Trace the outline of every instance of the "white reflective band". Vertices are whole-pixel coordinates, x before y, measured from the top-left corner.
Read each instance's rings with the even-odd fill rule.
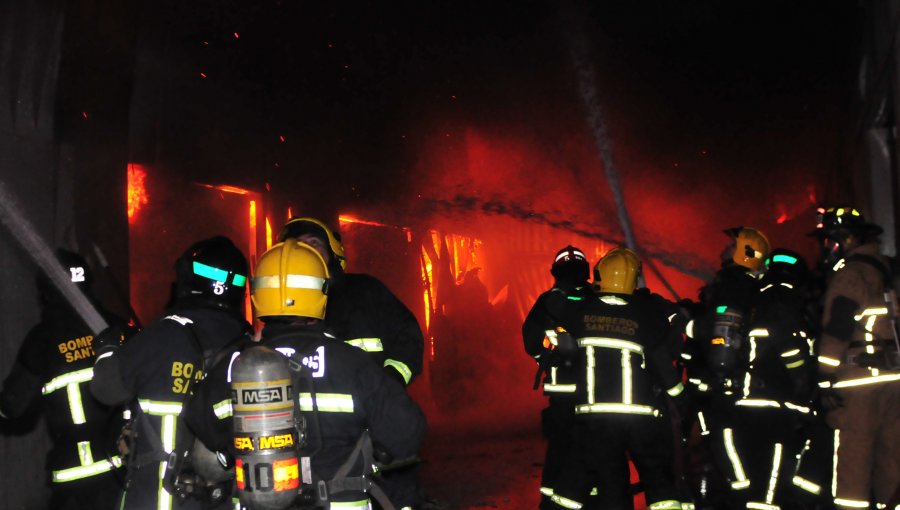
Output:
[[[77,384],[91,380],[93,376],[93,368],[91,367],[67,373],[54,378],[45,384],[42,388],[42,393],[46,395],[71,384]]]
[[[833,459],[832,482],[831,493],[834,498],[837,492],[837,483],[838,461],[839,460],[838,455],[840,444],[840,429],[834,429],[833,452]]]
[[[163,320],[172,320],[179,323],[183,326],[187,326],[189,324],[193,324],[192,320],[188,318],[175,315],[171,315],[163,318]]]
[[[889,310],[885,307],[880,307],[878,308],[871,308],[863,310],[859,315],[854,316],[855,320],[857,321],[861,320],[864,316],[887,315]]]
[[[755,328],[757,329],[753,329],[749,332],[749,336],[754,337],[768,337],[769,333],[767,329],[765,328]]]
[[[842,258],[836,262],[832,268],[833,271],[838,271],[844,267],[845,265],[845,260]]]
[[[749,487],[750,485],[750,480],[742,480],[744,481],[732,482],[731,485],[732,489],[739,490],[745,489]]]
[[[705,435],[709,433],[705,420],[705,418],[702,412],[698,412],[697,414],[702,434]]]
[[[768,484],[766,499],[766,503],[770,505],[773,503],[778,480],[778,476],[780,468],[782,453],[782,443],[776,443],[774,449],[772,469],[770,475],[769,486]]]
[[[668,316],[667,320],[670,324],[674,318],[679,314],[676,313],[674,313],[669,316]]]
[[[599,493],[599,491],[597,487],[592,487],[592,488],[589,494],[591,496],[597,496]]]
[[[98,355],[95,359],[95,364],[101,360],[111,356],[114,354],[114,351],[109,351]]]
[[[682,359],[689,360],[693,359],[692,358],[692,355],[687,353],[682,352],[681,355]]]
[[[665,391],[670,395],[670,396],[675,397],[681,394],[684,390],[685,389],[683,384],[680,382],[674,386]]]
[[[763,399],[743,399],[736,401],[735,405],[749,407],[769,407],[778,408],[782,406],[778,401]]]
[[[392,359],[387,359],[384,363],[384,367],[391,367],[395,369],[400,373],[404,380],[408,385],[412,377],[412,372],[406,364],[400,361]]]
[[[749,487],[750,482],[747,479],[740,459],[735,447],[733,439],[733,430],[730,428],[724,428],[723,433],[724,444],[727,455],[732,465],[735,476],[735,482],[731,484],[733,488],[738,489]],[[739,483],[742,484],[746,481],[746,485],[739,487],[734,485]]]
[[[794,485],[806,491],[816,495],[820,494],[821,490],[820,486],[803,478],[799,476],[794,476],[793,481]]]
[[[366,352],[383,352],[383,346],[381,338],[355,338],[357,339],[346,340],[345,343],[361,349]]]
[[[624,340],[600,337],[586,337],[578,339],[578,345],[581,347],[585,347],[589,346],[607,348],[627,350],[642,353],[644,348],[641,345],[634,342]]]
[[[794,287],[793,285],[788,283],[782,282],[780,285],[787,288],[793,289]]]
[[[552,384],[548,383],[543,386],[543,391],[550,393],[572,393],[576,392],[577,388],[577,384]]]
[[[674,500],[667,500],[663,501],[655,502],[648,506],[648,510],[682,510],[682,505],[680,501]]]
[[[774,286],[774,284],[769,284],[760,289],[760,292],[764,292],[768,290]]]
[[[767,504],[756,502],[746,502],[746,509],[771,510],[781,510],[781,507],[777,505]]]
[[[355,410],[352,395],[348,394],[328,393],[316,393],[315,403],[319,411],[328,412],[347,412],[351,413]],[[301,411],[313,411],[313,400],[311,394],[305,392],[299,394],[299,403]]]
[[[596,402],[595,397],[595,363],[594,348],[590,346],[586,346],[587,368],[586,372],[587,386],[587,401],[590,405]]]
[[[786,364],[785,367],[789,369],[797,368],[804,365],[805,364],[805,360],[801,359],[800,360],[790,363]]]
[[[833,384],[833,388],[842,388],[851,387],[896,381],[900,380],[900,374],[891,374],[887,375],[883,375],[840,381]]]
[[[162,417],[161,436],[163,449],[166,453],[170,453],[175,448],[176,426],[177,415],[167,415]]]
[[[552,502],[564,508],[574,510],[578,510],[582,508],[583,504],[573,500],[555,494],[550,497]]]
[[[807,407],[791,403],[792,402],[784,402],[783,404],[786,408],[806,414],[812,410],[808,407]]]
[[[603,302],[610,305],[618,306],[627,305],[628,303],[627,301],[617,296],[611,295],[605,295],[598,298]]]
[[[749,338],[750,342],[750,347],[749,360],[751,363],[755,360],[756,356],[757,343],[755,337],[752,336]],[[752,369],[752,364],[751,367]]]
[[[555,491],[551,488],[547,487],[540,487],[539,492],[543,495],[548,496],[548,497],[553,495]]]
[[[329,507],[331,509],[360,509],[364,510],[369,508],[369,502],[368,498],[363,500],[356,501],[350,502],[330,502]]]
[[[632,404],[610,403],[595,403],[593,404],[584,404],[576,406],[576,413],[582,414],[591,413],[617,413],[626,414],[657,415],[660,413],[654,407]]]
[[[582,251],[575,249],[570,251],[568,250],[562,252],[555,258],[554,262],[558,262],[560,259],[568,257],[571,254],[575,256],[575,258],[580,258],[586,260],[586,257]]]
[[[801,353],[800,349],[794,349],[784,352],[779,356],[783,357],[789,357],[797,355]]]
[[[685,333],[687,337],[692,338],[694,337],[694,320],[690,320],[687,324],[685,328]]]
[[[557,334],[555,330],[549,329],[550,330],[545,330],[545,335],[550,342],[554,346],[558,345],[558,341]]]
[[[682,502],[681,505],[682,510],[696,510],[696,505],[692,502]]]
[[[85,424],[86,419],[82,402],[81,392],[79,384],[69,384],[67,387],[67,393],[71,417],[74,424]]]
[[[89,441],[83,441],[77,443],[77,448],[79,456],[80,464],[83,466],[93,464],[94,462]]]
[[[819,363],[835,367],[839,366],[841,362],[839,360],[832,358],[820,355],[818,358]]]
[[[624,349],[621,351],[622,355],[621,361],[622,373],[622,402],[629,405],[633,403],[632,386],[632,379],[631,356],[630,351]]]
[[[839,498],[835,498],[834,501],[835,505],[851,508],[869,508],[870,504],[868,501],[854,500]]]
[[[121,467],[122,461],[118,456],[114,456],[109,461],[105,460],[82,466],[54,471],[52,473],[52,481],[55,483],[73,481],[104,473],[116,468]]]
[[[830,388],[832,387],[832,383],[829,381],[820,381],[817,385],[821,388]]]
[[[157,415],[161,416],[166,415],[179,415],[182,409],[182,403],[178,402],[171,402],[155,401],[144,399],[139,399],[139,405],[144,412],[151,415]]]
[[[233,411],[231,399],[227,399],[213,405],[213,410],[217,418],[222,419],[233,416]]]
[[[285,277],[284,287],[298,289],[322,290],[325,283],[324,279],[316,276],[296,274],[286,274]],[[281,288],[281,275],[269,275],[267,276],[261,276],[253,277],[251,281],[251,289],[276,289]]]

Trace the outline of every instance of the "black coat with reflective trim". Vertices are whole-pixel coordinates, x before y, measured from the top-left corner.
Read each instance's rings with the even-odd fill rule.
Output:
[[[28,332],[17,355],[15,363],[0,392],[0,411],[9,418],[19,418],[32,410],[39,410],[45,418],[54,446],[48,454],[47,468],[53,471],[80,466],[77,443],[90,440],[93,460],[100,461],[115,453],[115,439],[123,423],[114,410],[93,398],[89,389],[90,378],[81,381],[70,391],[59,377],[78,372],[83,374],[93,366],[95,355],[93,344],[94,334],[77,315],[62,310],[52,313],[45,313],[41,321]],[[101,312],[110,324],[125,324],[120,318]],[[48,393],[42,397],[42,388],[55,379],[59,384],[47,387]],[[84,423],[76,424],[74,420],[83,411]]]
[[[581,345],[591,338],[599,345],[590,348],[584,344],[579,348],[576,366],[578,370],[578,404],[590,404],[588,371],[593,373],[593,404],[621,404],[627,402],[637,406],[647,406],[660,411],[664,390],[676,385],[680,380],[672,362],[667,342],[669,326],[665,312],[659,301],[646,294],[627,295],[621,294],[597,294],[580,301],[570,302],[563,322]],[[623,341],[639,346],[642,354],[630,349],[625,356],[617,341]],[[588,364],[591,350],[593,370]]]
[[[364,338],[379,338],[384,351],[368,353],[382,366],[389,359],[399,361],[407,366],[412,375],[410,382],[422,371],[424,344],[423,334],[417,320],[411,311],[379,280],[371,275],[354,273],[338,273],[333,276],[325,317],[326,328],[338,338],[349,340]]]
[[[114,351],[113,355],[96,362],[91,390],[99,400],[111,405],[132,403],[132,413],[141,412],[140,400],[153,404],[182,404],[203,377],[204,355],[211,357],[231,342],[245,334],[248,329],[247,323],[237,315],[213,308],[182,308],[176,306]],[[158,450],[161,444],[162,418],[158,412],[151,410],[148,415],[152,433],[139,432],[137,450],[139,454]],[[188,326],[186,320],[193,321]]]
[[[310,447],[320,445],[321,449],[311,460],[313,471],[324,479],[330,479],[341,464],[348,458],[363,431],[368,429],[374,442],[398,459],[413,455],[419,448],[425,432],[425,418],[418,406],[406,393],[402,385],[388,376],[362,351],[326,335],[317,327],[271,324],[264,326],[261,344],[274,348],[291,348],[299,359],[315,356],[315,363],[324,368],[322,376],[305,379],[299,388],[294,388],[295,396],[310,392],[306,382],[311,380],[317,394],[328,393],[352,396],[353,406],[352,412],[331,412],[320,409],[318,419],[320,436],[310,424]],[[188,402],[183,416],[188,425],[200,440],[213,451],[233,451],[232,417],[218,418],[212,406],[231,399],[231,389],[227,380],[228,370],[234,356],[223,356]],[[303,411],[307,424],[317,423],[312,411]],[[349,475],[358,476],[362,474],[361,463]],[[247,341],[233,352],[258,344]]]

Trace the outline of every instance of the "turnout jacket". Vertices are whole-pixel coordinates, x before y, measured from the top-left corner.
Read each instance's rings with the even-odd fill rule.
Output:
[[[662,303],[646,294],[618,294],[604,293],[590,296],[581,301],[569,302],[565,323],[579,346],[576,365],[578,374],[576,415],[594,416],[609,413],[646,415],[659,415],[662,391],[672,394],[680,392],[681,382],[672,360],[668,343],[669,325]]]
[[[311,460],[312,471],[321,479],[329,481],[353,451],[361,435],[368,429],[372,439],[395,458],[410,457],[417,451],[425,433],[425,418],[418,406],[406,393],[402,385],[391,378],[365,354],[358,349],[337,341],[318,326],[298,326],[272,323],[264,326],[260,343],[303,362],[304,370],[313,373],[299,382],[294,378],[295,403],[305,418],[309,431],[308,448],[317,449]],[[235,348],[230,355],[221,358],[187,404],[184,415],[187,424],[209,449],[220,452],[233,451],[232,412],[232,392],[228,379],[230,366],[240,350],[258,344],[248,340]],[[348,476],[361,476],[366,468],[361,459]],[[318,409],[318,418],[313,412],[313,398]]]
[[[873,242],[862,245],[848,252],[846,258],[836,264],[825,295],[823,318],[823,330],[819,358],[819,371],[828,379],[833,379],[833,387],[842,388],[889,383],[900,384],[900,370],[886,370],[884,365],[878,362],[878,358],[897,355],[889,314],[897,312],[889,309],[885,299],[886,288],[884,275],[876,266],[863,260],[862,257],[869,257],[886,268],[890,267],[887,260],[879,253],[878,244]]]
[[[72,482],[103,474],[121,466],[121,459],[116,455],[115,440],[123,423],[113,409],[100,403],[90,395],[89,384],[94,375],[93,367],[95,355],[92,332],[75,313],[58,310],[44,313],[41,321],[28,332],[19,351],[11,373],[4,382],[0,398],[0,415],[10,419],[20,418],[38,404],[47,424],[53,444],[47,458],[47,468],[54,483]],[[106,320],[114,324],[122,324],[121,319],[104,313]]]
[[[416,318],[408,308],[377,278],[366,274],[336,272],[333,276],[326,310],[325,323],[330,332],[347,343],[370,354],[378,365],[395,371],[407,385],[422,371],[424,343],[423,335]]]
[[[204,360],[213,356],[228,343],[244,335],[248,328],[247,323],[237,315],[213,308],[175,306],[117,349],[100,355],[95,365],[91,391],[98,400],[110,405],[129,404],[137,438],[133,453],[128,460],[129,476],[132,470],[147,468],[162,473],[161,466],[177,442],[185,439],[179,435],[190,433],[180,423],[179,417],[183,403],[204,375]],[[129,503],[162,508],[171,496],[160,486],[149,492],[160,497],[160,504],[126,498]],[[133,479],[129,492],[135,488]]]
[[[558,395],[571,395],[575,393],[576,382],[576,370],[570,363],[566,364],[555,351],[557,343],[556,338],[557,333],[556,328],[561,325],[560,318],[552,311],[561,307],[552,301],[562,300],[579,301],[592,294],[589,282],[570,283],[556,282],[555,286],[539,296],[527,315],[522,326],[522,332],[525,352],[536,360],[545,373],[543,384],[544,394],[552,397]]]

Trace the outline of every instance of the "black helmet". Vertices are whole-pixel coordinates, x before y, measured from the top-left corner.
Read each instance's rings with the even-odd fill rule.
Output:
[[[345,252],[340,233],[330,228],[323,222],[317,219],[308,217],[294,217],[287,222],[282,229],[278,237],[278,242],[283,242],[289,238],[298,239],[302,236],[309,235],[320,239],[323,243],[327,244],[330,257],[327,261],[329,268],[332,272],[345,269],[347,264]]]
[[[179,304],[196,304],[240,312],[245,293],[248,270],[248,263],[242,252],[227,237],[217,236],[192,244],[176,262],[175,302]]]
[[[775,285],[783,283],[795,286],[802,286],[806,284],[809,274],[809,272],[807,264],[800,254],[788,249],[779,248],[774,250],[765,260],[766,272],[762,279],[764,285],[771,284]]]
[[[867,222],[861,213],[855,208],[848,206],[839,206],[837,207],[821,207],[817,209],[817,220],[816,229],[810,232],[809,235],[824,238],[832,235],[841,230],[846,230],[862,238],[866,238],[879,235],[883,232],[882,228],[875,224]]]
[[[550,272],[557,281],[579,282],[583,282],[588,280],[590,276],[590,268],[583,251],[570,245],[562,249],[557,253],[551,266]]]
[[[69,280],[73,283],[87,296],[91,297],[91,287],[94,281],[94,273],[84,258],[79,254],[59,247],[55,253],[56,258]],[[43,309],[68,306],[68,302],[53,283],[50,277],[43,271],[39,271],[37,278],[37,287]]]

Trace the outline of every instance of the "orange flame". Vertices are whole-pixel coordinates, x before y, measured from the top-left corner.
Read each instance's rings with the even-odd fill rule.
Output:
[[[146,172],[142,165],[134,164],[128,164],[127,173],[127,205],[128,209],[127,213],[129,223],[133,222],[137,213],[144,205],[148,204],[149,197],[145,187]]]

